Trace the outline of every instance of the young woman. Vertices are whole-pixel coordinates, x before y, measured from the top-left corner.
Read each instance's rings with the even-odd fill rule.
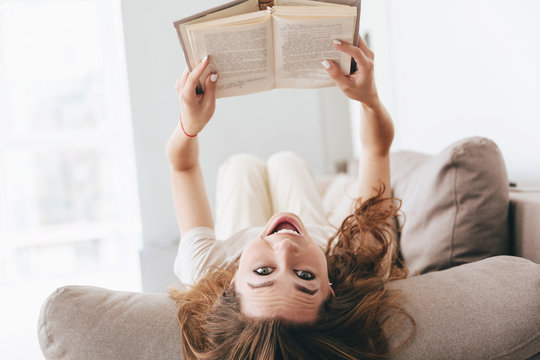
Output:
[[[182,109],[181,121],[168,141],[166,152],[171,164],[175,207],[182,237],[174,271],[189,288],[171,290],[170,294],[177,302],[182,333],[182,347],[186,359],[346,359],[383,358],[389,355],[388,335],[382,325],[390,315],[405,314],[400,307],[398,295],[385,288],[387,281],[407,277],[407,270],[399,260],[398,249],[393,233],[393,218],[399,209],[398,202],[391,198],[389,152],[394,133],[392,120],[379,99],[373,76],[373,53],[361,39],[358,47],[335,40],[333,46],[353,57],[359,68],[353,75],[345,75],[333,61],[323,61],[322,65],[347,97],[361,102],[363,108],[358,185],[356,197],[338,229],[329,222],[312,175],[302,159],[290,152],[277,153],[265,162],[251,155],[234,155],[219,170],[217,188],[215,229],[198,159],[198,134],[210,120],[214,111],[217,74],[207,76],[204,94],[196,93],[196,86],[208,62],[207,57],[190,73],[186,70],[176,86]]]

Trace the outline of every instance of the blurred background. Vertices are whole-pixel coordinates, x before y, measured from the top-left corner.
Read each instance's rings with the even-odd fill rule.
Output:
[[[217,0],[181,1],[161,0],[0,0],[0,359],[41,359],[37,336],[37,320],[41,304],[57,287],[74,284],[104,287],[117,290],[163,292],[176,282],[172,267],[180,235],[175,218],[164,146],[178,120],[179,106],[173,86],[186,65],[172,22],[224,2]],[[362,0],[361,31],[376,54],[376,75],[380,94],[395,120],[396,134],[393,150],[407,149],[435,154],[460,138],[479,135],[492,138],[502,150],[511,180],[524,189],[540,188],[540,107],[540,24],[537,20],[540,2],[533,0],[438,0]],[[304,157],[316,175],[335,171],[338,163],[358,155],[359,105],[348,101],[336,88],[313,90],[278,90],[218,101],[215,117],[200,136],[200,159],[212,207],[217,169],[229,155],[246,151],[264,158],[279,150],[292,150]]]

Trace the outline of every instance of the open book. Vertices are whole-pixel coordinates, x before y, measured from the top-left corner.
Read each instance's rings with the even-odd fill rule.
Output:
[[[203,80],[211,72],[217,72],[219,76],[216,92],[216,97],[236,96],[279,88],[321,88],[335,85],[320,63],[324,60],[334,60],[346,74],[354,70],[355,65],[351,57],[335,49],[332,45],[332,40],[337,39],[358,45],[358,22],[360,11],[360,0],[273,0],[273,6],[260,6],[260,3],[268,3],[268,0],[242,0],[232,2],[173,23],[177,32],[190,70],[208,55],[211,61],[202,78]]]

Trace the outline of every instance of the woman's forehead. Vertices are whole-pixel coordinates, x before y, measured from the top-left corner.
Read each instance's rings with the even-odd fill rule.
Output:
[[[307,294],[303,294],[297,291],[291,292],[284,292],[278,287],[268,287],[245,292],[240,294],[241,299],[242,313],[251,317],[260,317],[265,318],[278,317],[287,319],[292,321],[305,322],[314,321],[325,298],[318,296],[311,296]]]

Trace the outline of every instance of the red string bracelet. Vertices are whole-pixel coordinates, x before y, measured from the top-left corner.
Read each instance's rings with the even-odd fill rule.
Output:
[[[180,114],[180,123],[183,133],[187,136],[192,138],[197,136],[197,134],[193,135],[188,134],[185,130],[183,126],[182,119],[182,114]]]

